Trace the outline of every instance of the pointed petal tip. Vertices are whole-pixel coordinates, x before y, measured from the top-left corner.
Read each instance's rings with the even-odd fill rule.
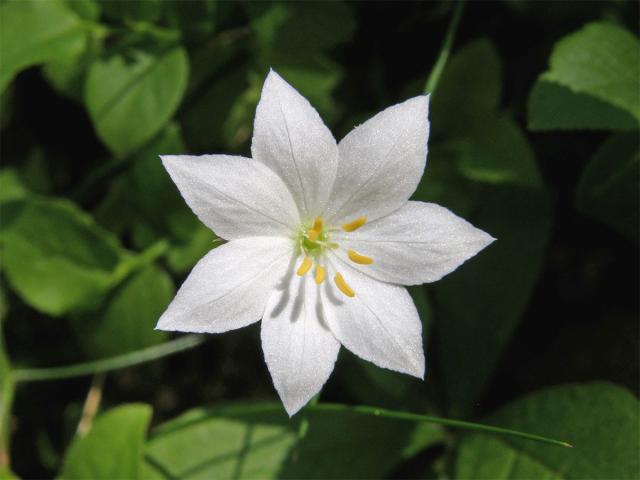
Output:
[[[289,418],[291,418],[301,410],[302,406],[286,405],[288,404],[283,403],[284,408]]]
[[[424,363],[414,366],[412,366],[416,369],[412,371],[407,371],[407,375],[408,374],[417,378],[423,381],[424,381],[426,373],[425,363],[423,362]]]

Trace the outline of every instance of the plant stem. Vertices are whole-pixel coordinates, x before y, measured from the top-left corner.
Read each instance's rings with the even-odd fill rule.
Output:
[[[435,89],[448,59],[464,8],[464,0],[456,0],[453,15],[447,30],[443,43],[436,61],[425,85],[424,93],[427,94],[432,93]]]
[[[0,317],[0,477],[3,472],[9,472],[10,464],[10,455],[11,413],[14,396],[15,384],[15,378],[6,352],[2,328],[2,320]]]
[[[188,335],[159,345],[104,359],[67,366],[31,369],[17,369],[12,372],[16,382],[28,382],[54,380],[89,375],[123,368],[154,360],[186,350],[190,349],[203,343],[207,340],[207,336],[195,335]]]
[[[521,438],[564,447],[573,448],[572,445],[566,442],[537,435],[504,428],[464,421],[419,414],[389,410],[367,406],[352,406],[340,404],[323,403],[307,407],[311,410],[335,412],[349,412],[380,417],[391,418],[401,420],[424,422],[441,425],[452,428],[464,429],[509,436]]]

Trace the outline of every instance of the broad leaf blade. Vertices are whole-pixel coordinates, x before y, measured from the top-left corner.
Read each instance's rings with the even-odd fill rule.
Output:
[[[555,45],[550,60],[550,71],[543,75],[545,79],[567,87],[577,93],[584,93],[611,104],[628,112],[640,120],[640,89],[638,89],[638,78],[640,78],[640,44],[633,34],[620,27],[605,23],[591,23],[574,33],[564,38]]]
[[[12,287],[24,300],[35,308],[51,315],[61,315],[70,311],[94,306],[118,279],[117,270],[124,255],[115,237],[96,225],[91,217],[66,200],[50,200],[34,198],[2,203],[3,230],[0,239],[3,251],[5,273]]]
[[[88,312],[72,318],[74,328],[84,349],[91,358],[99,358],[112,356],[156,345],[167,338],[167,333],[154,330],[157,321],[175,294],[175,288],[171,277],[165,272],[152,265],[139,271],[125,281],[114,291],[100,311]]]
[[[483,435],[471,435],[461,443],[457,453],[456,464],[456,479],[465,480],[498,480],[521,479],[554,480],[561,480],[565,477],[556,472],[552,468],[525,454],[507,443],[504,439]]]
[[[640,154],[637,132],[627,134],[615,134],[606,141],[595,154],[583,173],[576,194],[576,204],[583,213],[604,223],[631,240],[638,241],[639,198]]]
[[[290,420],[278,404],[257,404],[252,406],[238,405],[207,410],[194,410],[159,428],[152,436],[147,449],[149,468],[159,478],[337,478],[350,478],[379,476],[399,462],[440,439],[440,429],[431,425],[420,425],[392,419],[371,417],[349,412],[308,411]],[[308,420],[309,424],[305,437],[299,440],[299,426],[303,418]]]
[[[547,81],[543,75],[535,84],[528,101],[528,129],[540,131],[559,130],[638,130],[638,120],[628,112],[602,100],[586,94],[574,92],[569,88],[553,82]]]
[[[449,414],[454,416],[467,415],[475,401],[486,389],[488,380],[523,313],[536,282],[542,263],[550,226],[550,202],[546,193],[542,190],[496,187],[481,190],[476,211],[467,219],[496,238],[496,242],[457,271],[446,277],[434,286],[435,295],[437,335],[436,350],[439,358]]]
[[[20,71],[30,66],[52,61],[66,62],[74,58],[85,48],[85,33],[76,14],[62,2],[57,0],[48,0],[44,2],[35,0],[8,0],[0,4],[0,59],[0,92],[1,94],[14,76]]]
[[[61,474],[61,479],[89,479],[102,480],[125,479],[135,480],[141,478],[145,437],[152,413],[151,407],[141,404],[129,404],[109,411],[99,416],[86,437],[76,438],[67,452]]]
[[[186,52],[180,46],[155,52],[139,50],[131,50],[126,57],[123,53],[94,62],[88,70],[85,91],[85,103],[98,134],[108,147],[119,157],[124,157],[149,140],[164,126],[173,114],[181,100],[186,87],[189,67]]]
[[[640,469],[640,442],[638,429],[640,406],[634,395],[619,387],[604,382],[578,385],[568,385],[551,388],[523,397],[491,416],[490,421],[515,429],[533,429],[545,435],[564,437],[576,448],[568,450],[531,442],[525,442],[509,437],[493,438],[482,436],[464,440],[456,462],[457,478],[562,478],[567,479],[606,478],[629,479],[636,478]],[[505,469],[514,468],[509,476],[505,476]],[[518,477],[515,472],[523,474]]]

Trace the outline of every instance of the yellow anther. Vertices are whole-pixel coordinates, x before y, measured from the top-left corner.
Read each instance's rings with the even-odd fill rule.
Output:
[[[315,281],[319,286],[324,280],[326,275],[326,271],[324,267],[317,265],[316,270],[315,277]]]
[[[318,238],[320,232],[318,230],[312,229],[307,232],[307,236],[310,241],[315,242]]]
[[[353,221],[342,225],[341,226],[342,229],[347,232],[352,232],[363,226],[366,222],[366,220],[367,220],[365,216],[361,216]]]
[[[321,232],[323,228],[323,222],[322,218],[318,217],[314,220],[314,222],[312,228],[314,230],[318,232]]]
[[[352,249],[348,249],[347,254],[348,252],[348,258],[352,261],[358,264],[365,265],[369,265],[373,263],[373,259],[370,257],[362,255],[358,253],[354,250]]]
[[[334,281],[339,290],[347,296],[351,298],[355,296],[354,292],[345,281],[341,274],[337,272],[334,278]]]
[[[296,272],[298,276],[302,276],[304,275],[311,269],[312,265],[312,261],[310,257],[306,256],[303,261],[302,263]]]

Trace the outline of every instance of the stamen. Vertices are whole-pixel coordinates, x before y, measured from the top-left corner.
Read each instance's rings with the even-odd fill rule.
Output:
[[[352,249],[348,249],[347,254],[348,252],[348,258],[355,263],[363,265],[369,265],[373,263],[373,259],[370,257],[359,254],[359,253]]]
[[[324,267],[317,265],[316,268],[315,281],[319,286],[324,280],[326,275],[326,271]]]
[[[323,228],[323,222],[322,218],[318,217],[314,220],[314,222],[312,228],[314,230],[318,232],[321,232]]]
[[[366,220],[367,220],[365,216],[361,216],[353,221],[342,225],[341,226],[342,229],[347,232],[352,232],[358,229],[363,226],[366,222]]]
[[[304,275],[311,269],[312,265],[312,261],[310,257],[306,256],[305,257],[302,263],[298,269],[296,273],[299,277]]]
[[[307,232],[307,237],[310,241],[315,242],[318,238],[320,232],[318,230],[312,229]]]
[[[354,291],[353,291],[345,281],[341,274],[340,273],[336,273],[334,277],[334,281],[339,290],[347,296],[353,298],[355,295]]]

